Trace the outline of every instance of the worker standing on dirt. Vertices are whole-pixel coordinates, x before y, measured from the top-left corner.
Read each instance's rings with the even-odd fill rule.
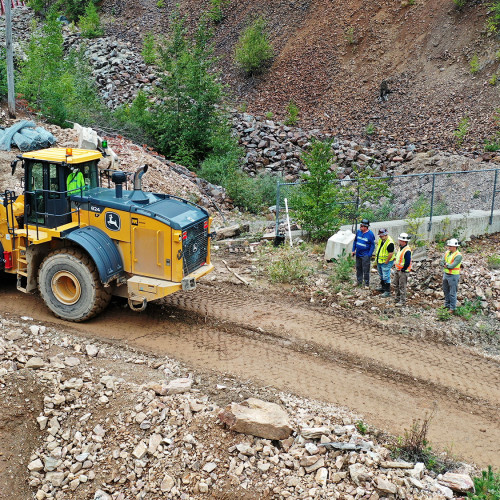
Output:
[[[406,305],[406,301],[407,283],[408,275],[411,270],[412,256],[411,250],[408,244],[410,237],[407,233],[401,233],[398,238],[399,249],[396,255],[395,262],[395,267],[396,269],[394,279],[395,301],[395,307],[402,307]]]
[[[360,224],[360,228],[357,232],[353,243],[352,252],[352,256],[356,256],[356,267],[357,285],[362,287],[364,279],[365,288],[369,288],[370,272],[370,265],[371,257],[374,251],[375,245],[375,237],[373,233],[369,228],[370,223],[367,219],[363,219]]]
[[[445,308],[449,310],[449,312],[453,313],[456,307],[458,286],[462,261],[462,254],[458,251],[459,243],[457,239],[453,238],[447,241],[447,245],[448,249],[445,253],[441,261],[444,269],[443,280],[443,290],[445,298]]]
[[[390,297],[391,269],[394,263],[394,259],[395,245],[393,240],[390,236],[387,229],[380,229],[378,232],[379,240],[377,241],[377,245],[375,249],[375,262],[380,279],[380,287],[376,290],[382,292],[382,297]]]

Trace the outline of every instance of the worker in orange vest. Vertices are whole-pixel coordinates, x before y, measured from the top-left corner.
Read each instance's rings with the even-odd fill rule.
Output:
[[[406,233],[401,233],[398,237],[399,249],[396,255],[395,262],[394,291],[395,289],[395,303],[396,307],[402,307],[406,305],[406,298],[408,274],[411,270],[412,260],[412,253],[408,243],[411,237]]]
[[[448,249],[445,253],[441,261],[444,270],[443,279],[443,290],[445,298],[445,308],[449,310],[449,312],[453,313],[456,307],[458,286],[462,261],[462,254],[458,251],[459,243],[457,239],[453,238],[447,241],[447,245]]]

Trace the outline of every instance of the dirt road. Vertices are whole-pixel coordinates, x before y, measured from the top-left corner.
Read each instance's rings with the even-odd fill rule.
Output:
[[[358,319],[336,315],[325,309],[315,309],[289,296],[267,295],[261,290],[225,283],[201,284],[195,292],[173,295],[161,304],[149,306],[145,313],[137,314],[126,309],[123,303],[115,302],[99,317],[85,324],[69,324],[52,317],[38,296],[24,296],[16,291],[14,280],[3,280],[0,286],[0,312],[4,314],[25,315],[90,338],[98,338],[168,355],[183,361],[196,369],[228,373],[305,396],[346,406],[363,415],[367,422],[394,434],[400,434],[411,425],[413,418],[422,418],[435,407],[429,438],[434,447],[450,451],[459,458],[484,465],[500,466],[500,364],[461,347],[407,337],[393,329],[387,331],[369,326]]]

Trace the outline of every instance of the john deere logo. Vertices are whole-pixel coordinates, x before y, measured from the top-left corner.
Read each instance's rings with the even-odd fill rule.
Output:
[[[112,231],[119,231],[121,228],[121,221],[120,217],[117,213],[113,212],[107,212],[105,222],[106,228]]]

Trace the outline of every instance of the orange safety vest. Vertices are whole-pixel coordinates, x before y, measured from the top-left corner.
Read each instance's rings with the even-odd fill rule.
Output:
[[[447,250],[444,256],[445,261],[447,264],[451,264],[454,260],[457,255],[461,255],[459,251],[457,249],[453,254],[448,250]],[[444,272],[448,274],[458,275],[460,273],[461,261],[457,266],[451,269],[444,267]]]
[[[410,247],[407,244],[404,248],[400,248],[397,253],[396,258],[395,266],[397,270],[401,270],[404,266],[405,262],[404,256],[407,251],[411,251]],[[408,267],[405,272],[411,272],[412,263],[410,260],[410,264]]]

